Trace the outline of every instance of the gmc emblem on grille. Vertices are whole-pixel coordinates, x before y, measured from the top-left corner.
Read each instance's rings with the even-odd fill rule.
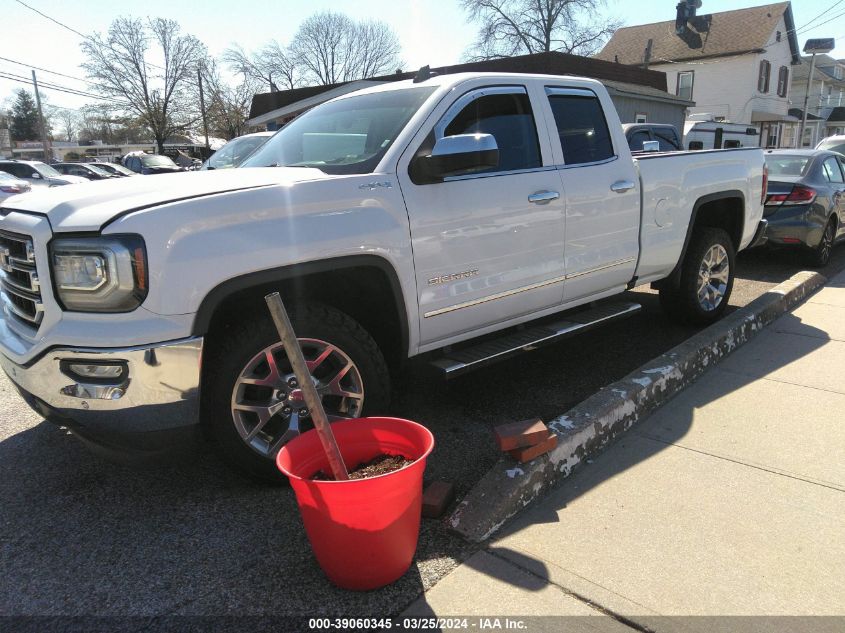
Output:
[[[6,272],[12,272],[12,268],[9,261],[10,253],[8,247],[0,247],[0,269]]]

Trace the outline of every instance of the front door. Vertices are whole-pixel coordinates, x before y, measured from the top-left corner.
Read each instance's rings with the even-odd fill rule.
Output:
[[[420,314],[420,347],[431,349],[468,333],[479,334],[500,324],[561,304],[563,283],[564,207],[558,174],[551,165],[543,166],[541,143],[528,94],[524,86],[499,86],[474,89],[455,99],[415,153],[426,152],[439,137],[483,132],[495,136],[499,152],[499,166],[480,173],[446,178],[443,182],[416,184],[406,169],[400,168],[398,176],[409,214]],[[544,152],[549,155],[548,140]]]

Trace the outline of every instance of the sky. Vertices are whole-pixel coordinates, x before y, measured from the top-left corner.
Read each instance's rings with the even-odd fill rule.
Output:
[[[184,31],[197,36],[215,57],[232,44],[239,44],[249,51],[259,48],[271,40],[289,42],[301,21],[317,11],[331,10],[345,13],[355,19],[377,19],[388,23],[397,34],[402,45],[402,68],[410,71],[426,64],[437,66],[459,63],[474,38],[477,29],[467,22],[458,0],[241,0],[142,0],[3,0],[0,38],[0,73],[18,75],[28,80],[35,66],[39,81],[91,93],[95,87],[84,82],[84,72],[79,66],[84,59],[79,46],[83,34],[107,31],[109,25],[117,16],[162,17],[177,20]],[[825,37],[837,38],[837,49],[831,54],[839,58],[845,57],[845,0],[794,0],[792,6],[800,48],[808,38]],[[674,19],[677,0],[647,1],[606,0],[605,15],[619,19],[629,26]],[[96,100],[68,94],[45,86],[42,93],[50,105],[74,109]],[[768,4],[760,0],[704,0],[699,15]],[[0,77],[0,106],[20,87],[32,88],[26,84]],[[33,8],[52,19],[38,15]]]

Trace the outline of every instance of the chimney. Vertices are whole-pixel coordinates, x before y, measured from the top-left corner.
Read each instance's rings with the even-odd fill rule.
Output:
[[[677,35],[681,35],[686,32],[688,19],[696,16],[696,12],[702,5],[702,0],[681,0],[676,6],[676,12],[675,29]]]

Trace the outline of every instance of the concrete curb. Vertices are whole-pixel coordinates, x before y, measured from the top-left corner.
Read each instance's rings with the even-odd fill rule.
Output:
[[[643,366],[616,383],[612,383],[547,425],[558,435],[558,445],[553,451],[526,464],[520,464],[507,457],[502,457],[470,492],[446,520],[448,527],[473,542],[483,542],[520,510],[570,474],[581,464],[638,421],[644,418],[694,381],[710,367],[752,338],[759,331],[825,283],[825,277],[815,272],[800,272],[750,303]]]

